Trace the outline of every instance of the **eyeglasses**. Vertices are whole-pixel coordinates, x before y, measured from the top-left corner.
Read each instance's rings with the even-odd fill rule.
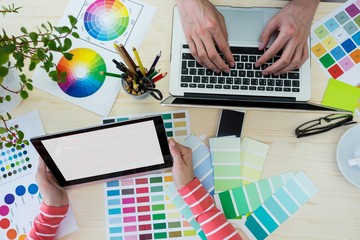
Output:
[[[321,118],[309,121],[301,125],[295,129],[295,133],[297,137],[298,138],[308,136],[325,132],[338,127],[356,123],[355,121],[351,121],[353,120],[353,116],[350,114],[332,114]]]

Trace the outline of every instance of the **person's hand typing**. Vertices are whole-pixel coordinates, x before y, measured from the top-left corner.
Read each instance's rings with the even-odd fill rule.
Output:
[[[36,181],[37,181],[42,198],[43,203],[44,203],[48,206],[58,207],[67,206],[69,203],[69,199],[66,190],[58,185],[58,184],[51,173],[47,168],[44,162],[40,157],[39,160],[36,176]]]
[[[192,150],[189,148],[177,143],[172,139],[170,139],[169,142],[170,153],[171,153],[173,160],[173,165],[172,169],[173,179],[177,189],[180,189],[190,182],[194,179],[193,171],[192,154]]]
[[[273,33],[278,31],[278,35],[268,50],[257,61],[256,66],[260,66],[277,54],[281,50],[283,51],[280,59],[264,70],[263,71],[263,75],[272,74],[278,75],[300,67],[306,60],[309,57],[307,39],[309,34],[312,20],[320,0],[292,0],[271,19],[260,36],[260,44],[259,49],[262,50],[266,47]]]
[[[196,60],[201,65],[216,72],[224,71],[229,73],[230,67],[234,67],[234,61],[227,39],[228,37],[226,29],[224,17],[219,12],[208,0],[176,0],[178,6],[183,28],[184,33],[192,55]],[[224,55],[226,62],[222,59],[216,48],[216,46],[223,55]]]

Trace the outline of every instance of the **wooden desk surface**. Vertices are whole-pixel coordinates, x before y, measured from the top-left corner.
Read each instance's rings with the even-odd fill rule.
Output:
[[[243,135],[271,145],[267,158],[262,177],[266,177],[289,171],[305,171],[318,187],[320,191],[294,215],[278,228],[268,239],[360,239],[360,190],[348,182],[341,174],[336,162],[336,149],[337,143],[342,135],[349,127],[344,127],[319,135],[298,140],[294,135],[294,130],[299,124],[322,115],[315,113],[249,110],[246,114]],[[18,116],[37,109],[41,116],[45,130],[49,133],[89,126],[101,123],[102,117],[39,90],[35,89],[30,95],[29,99],[23,102],[17,109],[12,112],[13,116]],[[105,239],[105,225],[103,187],[102,183],[69,190],[71,202],[79,227],[78,231],[63,238],[67,240],[74,239]],[[143,0],[159,8],[140,50],[144,63],[150,63],[155,55],[161,50],[162,56],[158,64],[163,71],[169,71],[170,61],[170,49],[172,9],[175,3],[167,0]],[[9,33],[18,33],[20,26],[32,27],[46,21],[57,24],[68,2],[63,0],[53,0],[49,2],[44,0],[32,1],[14,1],[18,5],[23,6],[21,13],[1,18],[0,27],[5,27]],[[121,91],[118,96],[111,112],[110,116],[148,112],[154,112],[171,110],[171,108],[160,106],[158,102],[150,98],[141,101],[135,100]],[[208,137],[214,136],[220,110],[200,108],[189,108],[191,120],[191,129],[193,134],[204,134]],[[312,73],[313,79],[312,102],[320,103],[327,84],[327,78],[314,61],[312,61]],[[213,0],[213,4],[239,6],[282,6],[287,2],[266,0],[258,1]],[[337,7],[340,3],[321,3],[315,17],[315,21]],[[167,97],[169,77],[159,81],[158,86]],[[5,4],[12,1],[6,0],[0,3]]]

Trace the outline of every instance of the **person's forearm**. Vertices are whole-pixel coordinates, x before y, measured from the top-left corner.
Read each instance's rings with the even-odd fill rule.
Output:
[[[34,220],[33,227],[28,234],[28,239],[39,240],[45,240],[54,239],[58,229],[61,222],[65,217],[69,207],[69,205],[60,207],[47,206],[43,202],[40,208],[40,213]]]
[[[298,4],[309,10],[311,10],[315,12],[320,2],[320,0],[292,0],[291,2]]]
[[[222,212],[216,207],[212,198],[207,191],[202,185],[200,181],[195,177],[194,180],[189,183],[185,186],[179,190],[180,195],[184,198],[184,200],[190,207],[197,220],[204,232],[206,236],[209,240],[226,239],[238,240],[242,239],[235,229],[227,220]]]

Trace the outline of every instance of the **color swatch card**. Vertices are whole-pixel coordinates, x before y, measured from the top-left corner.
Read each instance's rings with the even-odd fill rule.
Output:
[[[186,110],[176,110],[172,111],[153,113],[146,113],[142,114],[126,115],[114,117],[111,117],[103,119],[103,124],[119,122],[137,118],[148,117],[156,115],[161,115],[163,119],[166,132],[168,138],[174,138],[176,141],[181,142],[190,134],[190,121],[189,112]]]
[[[290,172],[268,178],[262,179],[256,182],[240,187],[236,188],[226,191],[214,195],[214,199],[217,207],[223,211],[227,219],[230,219],[242,216],[252,212],[260,206],[267,199],[279,189],[290,179],[294,178],[294,173]]]
[[[214,194],[214,175],[210,155],[210,151],[200,138],[193,135],[190,135],[182,144],[192,149],[193,164],[194,172],[194,176],[196,176],[211,195]],[[206,239],[205,235],[200,226],[196,220],[190,208],[178,192],[176,187],[174,183],[168,185],[168,186],[165,190],[166,195],[170,198],[180,212],[193,228],[201,239]]]
[[[241,168],[242,186],[259,180],[262,172],[266,157],[269,150],[269,145],[249,138],[245,137],[241,139]]]
[[[189,135],[181,144],[192,149],[192,154],[194,174],[211,195],[215,194],[214,193],[214,173],[210,155],[210,149],[205,145],[200,137],[193,135]]]
[[[241,138],[225,137],[215,138],[209,139],[209,142],[211,151],[212,161],[214,168],[214,181],[215,193],[225,191],[242,185],[241,168],[241,146]]]
[[[337,79],[354,86],[360,86],[360,81],[359,77],[360,71],[360,52],[359,48],[360,42],[360,0],[349,0],[341,6],[312,25],[311,30],[311,49],[312,55],[329,77]]]
[[[160,173],[128,179],[112,181],[105,184],[105,191],[106,201],[105,201],[107,232],[107,239],[111,240],[160,239],[198,239],[194,230],[189,224],[181,215],[169,198],[165,196],[164,189],[173,182],[171,173]]]
[[[1,172],[0,185],[0,239],[24,239],[26,235],[33,225],[33,220],[39,213],[41,201],[41,196],[35,180],[35,176],[39,157],[36,151],[32,146],[23,145],[22,149],[18,150],[14,148],[9,148],[3,147],[0,151]],[[6,124],[9,126],[18,125],[23,132],[27,141],[31,137],[45,134],[38,112],[32,112],[11,120]],[[77,230],[77,225],[71,207],[66,217],[62,222],[56,237],[59,238]]]
[[[318,192],[318,188],[314,184],[303,172],[298,172],[293,178],[289,180],[278,190],[250,215],[245,223],[241,228],[246,235],[251,239],[264,239],[270,235],[274,231],[286,220],[292,215],[311,198]]]
[[[360,108],[358,108],[358,104],[360,100],[360,88],[350,85],[335,79],[331,78],[328,84],[324,95],[322,101],[322,105],[328,106],[345,110],[355,112],[360,116]]]
[[[105,75],[100,75],[100,72],[119,72],[111,60],[120,58],[114,49],[113,43],[121,43],[129,49],[132,47],[139,47],[157,9],[139,1],[113,0],[97,0],[93,1],[87,0],[85,1],[71,0],[68,5],[59,23],[60,26],[69,26],[68,14],[76,17],[78,21],[77,26],[77,32],[81,38],[72,38],[72,46],[69,52],[73,55],[73,60],[68,60],[60,54],[54,54],[54,62],[59,72],[67,72],[66,81],[62,83],[57,83],[51,80],[46,72],[39,65],[35,71],[33,78],[36,87],[70,102],[103,116],[108,116],[109,113],[121,87],[121,81]]]

